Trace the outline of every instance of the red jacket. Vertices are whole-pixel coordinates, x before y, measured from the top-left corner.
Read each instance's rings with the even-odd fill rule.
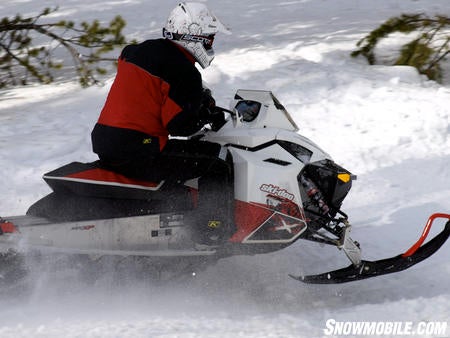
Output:
[[[163,149],[168,139],[168,135],[179,136],[189,135],[199,130],[201,126],[198,115],[202,94],[202,81],[201,76],[194,64],[194,60],[190,54],[179,46],[169,40],[164,39],[148,40],[140,44],[126,46],[119,57],[117,74],[97,123],[92,133],[93,151],[104,157],[122,159],[143,151],[141,145],[151,143],[153,147],[146,147],[146,151],[158,152]]]

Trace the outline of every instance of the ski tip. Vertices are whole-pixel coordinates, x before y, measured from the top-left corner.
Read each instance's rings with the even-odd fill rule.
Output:
[[[297,275],[288,274],[289,277],[295,280],[302,281],[303,276],[295,276]]]
[[[333,279],[331,274],[329,273],[324,273],[326,274],[314,275],[295,275],[289,274],[287,275],[295,280],[296,280],[306,284],[334,284],[341,283],[343,282]]]
[[[300,275],[298,275],[288,274],[288,276],[295,280],[305,283],[308,283],[308,276]]]

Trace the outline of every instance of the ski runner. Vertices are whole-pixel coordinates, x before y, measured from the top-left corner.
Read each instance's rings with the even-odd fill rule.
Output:
[[[212,119],[220,125],[223,115],[214,115],[215,102],[209,89],[203,88],[201,74],[194,65],[197,61],[203,69],[208,67],[214,58],[213,40],[217,32],[230,32],[203,3],[181,2],[173,9],[163,30],[163,38],[148,40],[138,44],[125,46],[119,58],[117,73],[97,123],[92,132],[93,151],[98,154],[101,163],[104,167],[133,178],[155,181],[165,180],[167,184],[179,184],[189,179],[200,177],[198,208],[186,217],[193,230],[193,239],[198,248],[220,244],[232,230],[230,210],[223,201],[233,201],[233,183],[231,157],[219,144],[192,139],[188,140],[173,139],[168,136],[189,136],[199,131],[204,124]]]

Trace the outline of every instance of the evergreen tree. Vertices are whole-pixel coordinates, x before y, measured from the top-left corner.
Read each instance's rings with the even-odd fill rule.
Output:
[[[388,38],[390,34],[397,32],[407,34],[413,38],[401,47],[399,56],[394,63],[396,65],[407,65],[415,67],[421,74],[425,74],[429,79],[440,81],[443,77],[441,63],[449,54],[450,40],[450,35],[448,30],[450,27],[450,18],[444,16],[438,15],[431,18],[423,14],[402,14],[401,16],[391,18],[371,32],[357,43],[358,49],[352,52],[353,57],[360,55],[364,56],[370,64],[376,64],[375,48],[381,39]]]
[[[62,21],[41,23],[42,18],[58,10],[47,8],[36,16],[24,18],[20,14],[12,18],[5,17],[0,20],[0,88],[11,85],[27,84],[31,82],[50,83],[62,69],[67,70],[62,61],[69,54],[72,61],[72,67],[81,85],[85,87],[99,82],[98,76],[107,72],[106,68],[101,65],[103,61],[116,62],[116,58],[108,58],[106,54],[118,46],[124,45],[126,41],[121,32],[126,23],[120,16],[116,16],[107,26],[103,26],[96,20],[89,22],[83,22],[78,26],[72,21],[60,20]],[[60,52],[65,50],[65,54]]]

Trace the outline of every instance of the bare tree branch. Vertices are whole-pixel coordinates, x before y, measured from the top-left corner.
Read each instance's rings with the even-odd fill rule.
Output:
[[[57,10],[46,8],[35,17],[23,18],[19,15],[13,18],[6,17],[0,20],[0,69],[5,71],[0,76],[0,88],[8,85],[23,84],[27,83],[29,79],[43,83],[53,82],[54,73],[61,68],[61,63],[54,63],[54,54],[56,50],[61,49],[66,51],[72,61],[72,65],[81,85],[86,86],[100,82],[96,76],[106,73],[106,69],[96,65],[101,62],[116,62],[115,58],[108,57],[108,53],[115,48],[128,43],[122,33],[125,22],[120,16],[116,16],[107,26],[103,26],[96,20],[89,22],[81,22],[78,28],[73,21],[65,21],[38,23],[45,16]],[[36,36],[45,41],[38,46],[33,45],[33,40]],[[52,46],[52,42],[57,42],[56,46]]]

